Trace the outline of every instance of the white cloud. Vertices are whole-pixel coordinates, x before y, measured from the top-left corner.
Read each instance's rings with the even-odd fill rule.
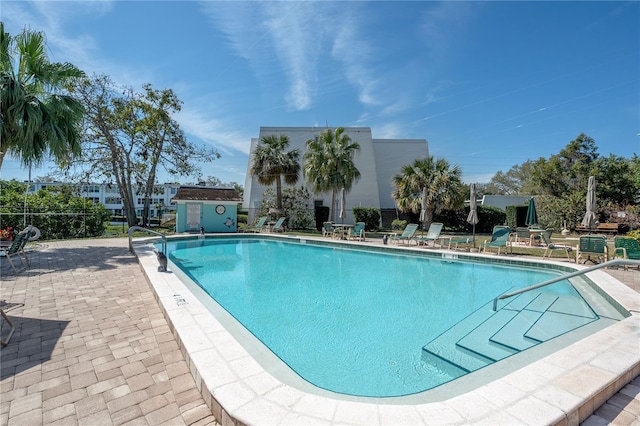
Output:
[[[360,102],[365,105],[380,105],[380,100],[376,98],[377,80],[368,70],[368,64],[374,55],[365,37],[358,34],[358,29],[361,25],[357,18],[358,14],[349,12],[356,6],[350,3],[306,2],[268,1],[249,3],[241,2],[203,3],[203,10],[209,15],[217,29],[225,35],[230,45],[240,57],[248,61],[258,77],[265,79],[273,73],[273,57],[277,58],[277,65],[287,78],[287,87],[282,94],[289,108],[296,111],[310,109],[318,92],[318,74],[321,63],[323,54],[330,54],[331,59],[343,65],[343,69],[331,70],[344,75],[345,79],[357,89]]]
[[[241,135],[238,131],[225,130],[224,124],[217,120],[211,118],[211,114],[206,114],[197,109],[184,107],[175,117],[184,132],[194,136],[218,149],[222,154],[233,155],[235,150],[247,154],[249,153],[251,135]]]
[[[403,125],[394,122],[390,122],[379,126],[372,126],[372,133],[376,139],[397,139],[404,138],[404,129]]]

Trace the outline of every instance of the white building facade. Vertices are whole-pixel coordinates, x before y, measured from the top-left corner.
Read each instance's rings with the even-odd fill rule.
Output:
[[[417,159],[425,159],[429,154],[427,139],[374,139],[370,127],[346,127],[345,132],[352,140],[360,145],[360,150],[354,157],[355,165],[362,175],[346,196],[346,222],[353,222],[352,208],[360,206],[383,209],[395,209],[395,203],[392,197],[392,177],[400,172],[401,167],[411,164]],[[298,149],[302,158],[306,150],[306,141],[317,137],[326,127],[261,127],[259,137],[251,139],[251,147],[245,184],[243,208],[248,211],[250,222],[254,219],[255,213],[260,210],[264,192],[270,187],[259,184],[256,178],[249,173],[253,152],[264,137],[274,135],[288,135],[290,142],[288,150]],[[315,205],[331,206],[331,192],[313,195]],[[308,186],[301,171],[297,186]]]
[[[119,216],[123,215],[123,204],[117,185],[101,184],[93,183],[77,185],[61,182],[30,182],[28,192],[36,192],[41,189],[60,186],[72,186],[78,196],[97,203],[103,204],[112,215]],[[154,217],[166,214],[175,214],[176,206],[172,200],[181,184],[171,183],[160,184],[155,186],[150,205],[150,217]],[[137,193],[135,201],[136,214],[141,216],[144,204],[144,196]]]

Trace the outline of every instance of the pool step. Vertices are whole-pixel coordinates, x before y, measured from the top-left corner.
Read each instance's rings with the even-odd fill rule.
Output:
[[[441,369],[448,372],[455,371],[470,372],[478,369],[580,327],[598,319],[579,297],[542,292],[529,292],[516,297],[496,312],[492,311],[492,302],[485,305],[423,347],[422,357],[427,362],[435,363]]]
[[[558,301],[558,296],[552,294],[542,293],[531,293],[528,298],[524,298],[513,305],[508,305],[503,309],[519,308],[519,313],[513,320],[505,324],[490,337],[490,340],[516,351],[520,351],[525,350],[542,342],[544,340],[535,339],[526,334],[553,304]]]
[[[423,347],[422,357],[425,362],[432,363],[439,366],[441,370],[451,374],[456,371],[461,371],[461,375],[476,370],[485,366],[492,362],[489,358],[485,358],[478,354],[473,354],[462,351],[456,346],[456,342],[466,335],[475,328],[476,324],[483,322],[495,313],[492,309],[492,303],[487,303],[479,309],[475,311]]]

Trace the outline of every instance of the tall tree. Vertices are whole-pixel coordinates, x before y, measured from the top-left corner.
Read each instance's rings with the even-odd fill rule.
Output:
[[[335,222],[335,215],[338,191],[344,189],[348,193],[360,177],[360,172],[356,167],[354,161],[355,154],[359,152],[361,146],[356,142],[352,141],[343,127],[337,127],[335,132],[331,129],[327,129],[321,132],[317,138],[307,140],[306,145],[307,150],[304,155],[304,164],[303,172],[314,192],[319,193],[331,191],[332,195],[330,219]]]
[[[423,188],[427,189],[425,228],[429,226],[433,220],[434,213],[440,213],[443,209],[452,210],[461,207],[464,201],[464,185],[461,180],[461,169],[457,165],[452,167],[447,160],[430,156],[424,159],[416,159],[412,165],[406,165],[402,167],[400,173],[393,178],[394,188],[392,195],[398,207],[402,212],[415,214],[420,212],[422,208],[422,194]]]
[[[143,219],[147,220],[152,195],[156,184],[158,166],[175,176],[185,176],[199,173],[198,163],[210,161],[220,156],[215,150],[197,146],[187,141],[177,122],[172,118],[172,114],[180,109],[181,102],[170,89],[159,91],[155,90],[149,85],[144,86],[144,94],[136,93],[133,89],[116,86],[107,76],[101,75],[85,79],[73,88],[86,107],[84,138],[85,156],[76,164],[93,177],[100,176],[109,181],[115,180],[123,202],[124,214],[130,227],[138,223],[135,207],[138,195],[144,199]]]
[[[633,166],[633,160],[611,154],[607,157],[601,156],[594,162],[590,174],[596,176],[597,186],[597,198],[609,201],[620,206],[625,206],[629,204],[635,204],[636,195],[640,192],[640,185],[634,181]]]
[[[500,195],[530,195],[532,190],[531,177],[534,161],[528,160],[522,164],[513,166],[506,172],[498,171],[492,178],[486,188],[487,194]]]
[[[263,185],[272,185],[275,181],[276,189],[277,209],[283,209],[282,190],[282,177],[288,185],[295,185],[298,181],[300,169],[300,155],[297,149],[286,151],[290,143],[289,139],[287,135],[270,135],[262,138],[252,155],[251,159],[250,174],[257,177],[259,183]]]
[[[577,190],[586,192],[587,181],[592,169],[592,165],[598,158],[597,148],[593,139],[584,134],[580,134],[576,139],[570,142],[557,154],[552,156],[548,159],[540,158],[534,164],[532,170],[532,181],[540,195],[548,195],[562,197]]]
[[[23,165],[39,165],[49,156],[59,162],[64,163],[81,152],[79,128],[83,115],[82,103],[65,92],[65,87],[85,74],[70,63],[51,63],[47,57],[45,37],[43,33],[26,29],[13,38],[4,29],[4,23],[0,21],[0,169],[6,154],[19,159]]]

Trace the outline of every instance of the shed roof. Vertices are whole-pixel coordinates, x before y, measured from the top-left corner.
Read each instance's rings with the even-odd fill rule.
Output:
[[[172,201],[217,201],[240,202],[242,199],[236,190],[232,188],[197,186],[180,186],[177,191],[176,195],[172,199]]]

